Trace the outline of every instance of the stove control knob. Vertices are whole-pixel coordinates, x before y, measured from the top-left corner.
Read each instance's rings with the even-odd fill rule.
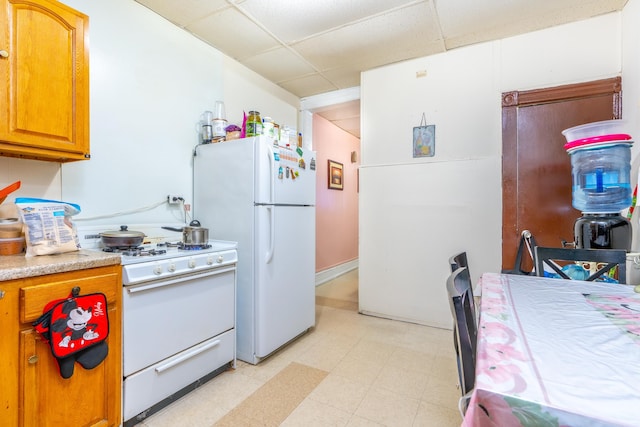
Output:
[[[154,266],[153,272],[154,274],[159,275],[162,273],[162,267],[160,266],[156,266],[155,268]]]
[[[219,255],[217,259],[217,263],[221,263],[225,260],[224,259],[223,255]]]
[[[176,267],[174,263],[171,263],[168,267],[167,271],[168,270],[170,272],[174,272],[176,271]]]
[[[196,261],[194,259],[190,259],[188,263],[188,267],[191,268],[195,268],[196,266]]]
[[[206,261],[207,266],[208,265],[212,265],[213,263],[214,262],[212,257],[208,257]]]

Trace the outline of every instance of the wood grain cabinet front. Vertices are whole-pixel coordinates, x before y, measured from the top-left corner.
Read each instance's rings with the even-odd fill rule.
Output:
[[[57,1],[49,0],[0,0],[0,95],[0,155],[6,156],[63,162],[89,159],[89,74],[88,17]]]
[[[4,292],[0,302],[0,319],[7,328],[0,336],[0,350],[3,360],[0,370],[0,374],[5,380],[0,402],[0,417],[6,425],[29,427],[46,427],[63,426],[76,427],[119,426],[121,422],[121,400],[122,380],[121,357],[121,266],[115,265],[11,281],[0,282],[0,290]],[[60,375],[58,365],[47,342],[34,329],[31,323],[38,318],[47,302],[67,297],[75,286],[80,287],[80,295],[98,292],[104,293],[107,298],[109,325],[109,335],[107,339],[108,355],[99,365],[92,369],[84,369],[79,363],[75,363],[72,377],[65,379]]]

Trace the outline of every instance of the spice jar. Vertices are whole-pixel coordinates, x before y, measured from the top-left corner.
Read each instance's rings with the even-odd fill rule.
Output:
[[[246,123],[246,136],[251,137],[261,135],[263,127],[262,120],[258,111],[250,111]]]

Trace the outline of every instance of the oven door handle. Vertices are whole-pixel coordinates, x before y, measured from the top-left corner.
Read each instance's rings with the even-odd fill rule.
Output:
[[[217,340],[211,342],[194,349],[188,351],[163,364],[156,367],[155,370],[159,374],[195,356],[220,344],[221,340],[217,339]]]
[[[187,275],[183,275],[173,279],[156,281],[143,285],[135,285],[125,286],[129,294],[132,294],[149,290],[171,285],[185,281],[209,277],[228,272],[235,271],[237,267],[234,266],[226,268],[221,268],[204,272],[199,274]]]

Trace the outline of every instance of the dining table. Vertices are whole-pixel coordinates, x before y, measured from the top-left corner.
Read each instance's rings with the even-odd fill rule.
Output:
[[[512,274],[484,273],[479,280],[480,294],[478,336],[474,387],[461,426],[523,427],[536,426],[562,427],[577,426],[640,426],[640,295],[629,285],[599,282],[591,282]]]

